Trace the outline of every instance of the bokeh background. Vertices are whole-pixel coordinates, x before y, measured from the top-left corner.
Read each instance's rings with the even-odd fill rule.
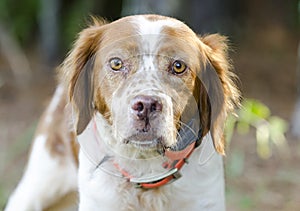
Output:
[[[156,13],[175,17],[183,21],[200,34],[213,33],[220,33],[228,36],[231,43],[231,56],[244,98],[254,99],[267,106],[272,115],[282,118],[288,125],[283,140],[286,149],[281,152],[280,147],[272,142],[268,143],[270,153],[266,156],[261,156],[257,153],[258,143],[256,135],[256,128],[252,127],[244,133],[235,132],[227,150],[226,163],[226,178],[227,210],[269,210],[292,211],[300,210],[300,96],[299,92],[300,82],[300,51],[297,55],[299,42],[300,4],[298,0],[179,0],[175,1],[171,0],[60,0],[0,0],[0,210],[20,178],[25,167],[31,142],[39,117],[48,103],[55,88],[55,69],[63,60],[78,32],[85,27],[90,15],[104,16],[107,20],[113,20],[126,15],[142,13]]]

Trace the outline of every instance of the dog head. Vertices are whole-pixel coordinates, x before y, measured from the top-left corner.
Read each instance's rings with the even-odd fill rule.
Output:
[[[215,148],[219,153],[224,154],[223,128],[227,114],[232,110],[239,97],[239,93],[233,82],[234,76],[230,71],[230,65],[228,61],[226,38],[217,34],[199,37],[187,26],[178,20],[166,17],[154,15],[139,15],[126,17],[111,23],[94,19],[93,24],[81,32],[73,48],[61,67],[62,83],[67,85],[69,98],[76,108],[78,118],[76,126],[77,134],[82,134],[95,112],[100,113],[106,120],[110,126],[114,137],[119,144],[126,144],[138,149],[155,149],[159,145],[165,147],[176,146],[182,139],[180,129],[185,126],[190,129],[190,119],[196,120],[196,126],[191,129],[194,134],[201,130],[203,136],[211,130]]]

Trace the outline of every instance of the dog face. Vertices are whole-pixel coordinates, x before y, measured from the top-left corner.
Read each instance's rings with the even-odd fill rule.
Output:
[[[216,150],[220,153],[224,154],[224,145],[222,137],[224,122],[228,112],[233,109],[234,104],[238,99],[238,92],[233,83],[226,52],[227,48],[225,38],[218,35],[199,37],[193,31],[180,21],[166,17],[151,15],[143,16],[130,16],[111,23],[105,23],[94,19],[94,24],[81,32],[78,39],[69,55],[61,66],[62,82],[68,87],[70,99],[74,104],[78,113],[77,135],[83,132],[95,112],[100,112],[110,125],[114,138],[121,144],[127,144],[135,148],[144,150],[156,149],[159,144],[165,147],[171,147],[177,144],[181,139],[177,133],[183,125],[187,125],[191,118],[198,119],[198,127],[204,135],[211,130]]]

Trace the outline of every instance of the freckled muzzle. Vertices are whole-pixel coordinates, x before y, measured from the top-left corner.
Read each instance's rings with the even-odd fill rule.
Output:
[[[173,121],[173,112],[172,101],[170,97],[160,91],[154,91],[151,86],[132,93],[134,95],[124,96],[124,99],[118,98],[112,100],[113,103],[121,106],[113,108],[114,127],[114,134],[116,134],[116,138],[122,142],[128,144],[132,144],[141,149],[152,149],[158,144],[162,143],[172,145],[175,138],[175,133]],[[122,103],[124,101],[130,103]]]

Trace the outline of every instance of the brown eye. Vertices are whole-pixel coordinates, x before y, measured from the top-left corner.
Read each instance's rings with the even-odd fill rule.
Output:
[[[184,62],[177,60],[173,62],[171,70],[173,74],[180,74],[184,72],[187,68],[186,64]]]
[[[110,58],[109,64],[110,62],[110,66],[114,71],[118,71],[123,67],[123,63],[121,59],[117,58],[112,58],[111,60]]]

